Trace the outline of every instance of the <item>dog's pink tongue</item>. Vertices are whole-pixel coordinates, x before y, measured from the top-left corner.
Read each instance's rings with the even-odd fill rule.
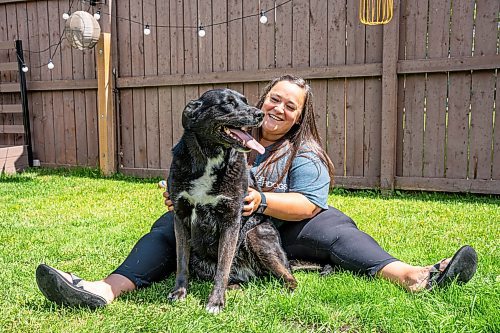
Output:
[[[261,154],[265,153],[265,148],[256,141],[252,136],[245,132],[237,129],[230,129],[230,131],[241,139],[244,143],[244,145],[251,149],[253,149],[257,151]]]

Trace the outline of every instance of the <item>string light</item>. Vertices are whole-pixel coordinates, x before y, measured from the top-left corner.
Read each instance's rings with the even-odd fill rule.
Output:
[[[22,71],[25,73],[29,71],[29,69],[26,65],[26,64],[23,63],[22,67]]]
[[[151,35],[151,27],[162,28],[185,29],[196,29],[200,37],[204,37],[206,34],[206,28],[218,26],[230,23],[235,21],[258,16],[261,23],[266,24],[268,20],[266,13],[273,10],[276,11],[276,9],[289,3],[293,0],[286,0],[279,4],[275,4],[272,8],[265,10],[261,10],[260,12],[239,17],[236,17],[226,21],[216,22],[204,26],[202,25],[196,26],[184,25],[180,26],[174,25],[165,25],[145,24],[142,22],[104,12],[99,9],[94,13],[94,17],[97,21],[103,15],[107,15],[116,19],[126,21],[144,26],[144,35]],[[48,51],[50,51],[53,46],[57,46],[52,53],[52,57],[56,53],[65,35],[61,33],[61,37],[58,43],[53,44],[42,50],[35,51],[31,50],[24,50],[25,52],[36,53],[42,53]],[[71,0],[70,6],[67,12],[63,12],[63,19],[67,20],[70,16],[71,9],[75,0]],[[90,3],[90,6],[95,5],[98,3],[106,3],[104,1],[81,0],[84,2],[86,1]],[[46,64],[49,69],[53,69],[55,66],[51,59],[49,59],[49,63]],[[45,65],[40,66],[32,68],[40,68]]]
[[[265,16],[265,12],[263,9],[260,14],[260,20],[259,18],[260,23],[265,24],[268,22],[268,19],[266,15]]]
[[[203,26],[201,24],[198,29],[198,34],[200,37],[204,37],[206,35],[206,31],[205,31]]]

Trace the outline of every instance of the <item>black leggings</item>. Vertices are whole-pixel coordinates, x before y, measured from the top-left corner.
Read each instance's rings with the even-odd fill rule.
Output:
[[[359,230],[353,221],[347,216],[335,208],[330,207],[313,218],[299,222],[286,223],[279,228],[283,247],[290,259],[301,259],[323,264],[331,264],[353,272],[373,276],[386,265],[397,260],[382,249],[372,237]],[[140,239],[125,260],[113,273],[122,275],[131,280],[137,288],[149,286],[151,283],[163,280],[176,269],[175,247],[175,238],[173,224],[173,213],[167,212],[156,221],[149,232]]]

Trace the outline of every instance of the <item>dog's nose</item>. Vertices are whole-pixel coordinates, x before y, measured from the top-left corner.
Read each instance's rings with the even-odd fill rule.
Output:
[[[255,119],[256,117],[259,121],[263,119],[265,114],[264,113],[262,110],[259,110],[255,112]]]

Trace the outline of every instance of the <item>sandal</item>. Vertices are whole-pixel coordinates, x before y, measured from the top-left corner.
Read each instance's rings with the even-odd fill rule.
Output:
[[[466,284],[474,275],[477,268],[477,253],[472,247],[465,245],[457,251],[443,271],[439,270],[441,262],[445,259],[437,263],[430,269],[428,283],[427,281],[426,289],[431,290],[436,287],[443,287],[448,285],[455,280],[459,284]]]
[[[94,309],[106,306],[107,302],[103,297],[85,290],[83,286],[79,285],[82,279],[70,273],[72,281],[69,281],[55,269],[45,264],[40,264],[36,270],[36,281],[40,290],[47,299],[58,304],[73,307],[87,307]]]

